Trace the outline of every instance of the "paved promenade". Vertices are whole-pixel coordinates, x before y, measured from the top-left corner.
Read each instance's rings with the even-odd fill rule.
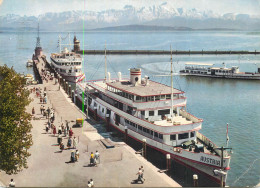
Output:
[[[101,143],[102,136],[98,134],[96,129],[85,120],[83,128],[73,128],[73,132],[77,139],[77,148],[80,153],[79,161],[74,163],[69,163],[70,159],[71,149],[65,150],[61,153],[57,143],[57,135],[50,134],[46,134],[45,129],[47,121],[40,113],[40,99],[36,97],[35,93],[31,93],[30,97],[34,99],[32,103],[28,106],[27,111],[31,113],[33,106],[36,112],[35,116],[38,120],[32,120],[33,130],[32,128],[33,145],[29,150],[31,154],[28,160],[28,168],[15,175],[8,175],[2,172],[0,174],[0,180],[7,186],[11,178],[13,178],[17,186],[28,187],[87,187],[87,183],[92,177],[95,187],[180,187],[180,185],[163,173],[159,173],[157,168],[147,161],[140,155],[136,155],[134,150],[122,142],[117,142],[115,148],[111,149],[106,149]],[[65,120],[70,121],[70,127],[74,124],[76,118],[85,117],[75,105],[71,101],[62,89],[59,90],[59,86],[52,81],[46,82],[35,87],[47,88],[47,104],[44,104],[45,107],[53,107],[55,110],[55,119],[54,124],[57,129],[62,122],[65,126]],[[97,149],[100,154],[100,164],[96,167],[88,167],[90,155],[91,151],[95,153]],[[136,174],[140,165],[144,165],[144,174],[145,180],[144,184],[131,184],[132,180],[137,178]],[[67,138],[63,136],[63,142],[66,148]],[[31,89],[33,86],[29,86]]]

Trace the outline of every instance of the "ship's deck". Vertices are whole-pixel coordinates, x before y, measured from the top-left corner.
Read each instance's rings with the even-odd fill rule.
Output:
[[[147,85],[143,84],[134,86],[127,80],[123,80],[125,81],[117,82],[111,82],[107,83],[107,85],[120,90],[123,91],[134,94],[134,95],[143,96],[151,96],[171,94],[171,87],[170,87],[166,85],[149,80],[149,84]],[[174,94],[179,94],[184,93],[184,92],[174,88],[173,91]]]

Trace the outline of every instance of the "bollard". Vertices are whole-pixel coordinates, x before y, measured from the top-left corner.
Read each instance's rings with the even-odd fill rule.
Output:
[[[97,121],[97,107],[94,107],[94,120]]]
[[[146,160],[146,139],[143,139],[143,156]]]
[[[195,174],[194,173],[193,178],[194,187],[198,187],[198,176],[199,175]]]
[[[74,94],[74,102],[76,106],[77,104],[77,94]]]
[[[125,127],[125,131],[124,138],[126,144],[128,140],[128,129],[126,125]]]
[[[110,115],[108,114],[106,114],[106,129],[108,133],[110,130],[109,125],[110,127],[109,123],[110,125]]]
[[[71,96],[71,85],[69,85],[69,87],[68,91],[69,89],[68,94],[70,98]]]
[[[71,93],[71,97],[73,104],[74,102],[74,98],[75,100],[74,95],[74,90],[72,90]]]
[[[68,82],[66,82],[65,85],[65,91],[68,95]]]
[[[65,83],[66,83],[65,79],[63,79],[63,89],[65,89]]]
[[[166,154],[166,162],[167,168],[166,166],[167,172],[167,173],[170,177],[171,173],[171,158],[170,154]]]

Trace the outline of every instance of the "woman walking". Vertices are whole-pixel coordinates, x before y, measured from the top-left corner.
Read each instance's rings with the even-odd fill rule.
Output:
[[[56,128],[54,124],[53,129],[53,133],[55,137],[56,132]]]

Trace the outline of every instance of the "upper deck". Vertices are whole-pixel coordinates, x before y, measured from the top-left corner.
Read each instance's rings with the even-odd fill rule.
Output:
[[[148,96],[171,95],[171,87],[168,86],[154,81],[149,81],[149,84],[142,84],[134,86],[133,85],[130,81],[126,80],[118,82],[114,82],[106,83],[108,84],[106,85],[124,92],[139,96],[143,97]],[[173,94],[180,94],[184,93],[184,92],[174,88],[173,90]]]

